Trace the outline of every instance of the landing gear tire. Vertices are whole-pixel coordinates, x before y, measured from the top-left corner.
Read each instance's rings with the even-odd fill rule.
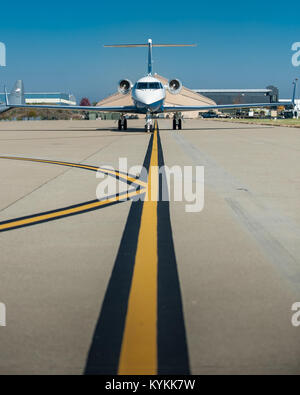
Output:
[[[173,130],[176,130],[177,124],[176,123],[176,119],[173,119]]]
[[[120,117],[122,118],[118,120],[118,130],[127,130],[127,119],[123,117]]]
[[[182,121],[180,118],[178,121],[178,130],[181,130],[182,128]]]

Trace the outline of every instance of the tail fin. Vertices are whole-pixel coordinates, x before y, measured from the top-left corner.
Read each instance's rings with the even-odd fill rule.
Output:
[[[148,47],[148,75],[152,75],[153,64],[152,55],[152,48],[155,47],[194,47],[197,45],[195,44],[153,44],[151,39],[148,39],[148,43],[146,44],[126,44],[108,45],[104,45],[104,47],[116,47],[120,48],[135,47]]]
[[[6,87],[4,87],[5,95],[5,105],[0,105],[0,114],[10,110],[12,105],[22,105],[27,103],[25,103],[24,90],[24,85],[22,80],[18,80],[15,84],[13,89],[9,95],[7,92]]]
[[[6,104],[13,105],[18,105],[25,104],[24,89],[24,85],[22,80],[17,80],[14,86],[14,87],[9,96],[9,103]]]

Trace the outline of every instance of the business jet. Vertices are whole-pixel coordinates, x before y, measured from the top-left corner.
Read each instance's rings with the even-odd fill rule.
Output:
[[[60,109],[74,111],[90,111],[120,113],[120,117],[118,121],[118,130],[127,130],[127,123],[126,114],[145,114],[145,131],[149,132],[153,131],[154,125],[153,119],[157,114],[164,113],[173,113],[173,130],[182,129],[182,121],[181,112],[190,111],[200,111],[232,109],[263,107],[273,107],[286,105],[291,107],[291,102],[238,104],[201,106],[165,106],[166,90],[174,95],[179,94],[182,88],[182,82],[178,79],[171,79],[167,85],[163,85],[153,74],[152,47],[192,47],[196,44],[153,44],[150,38],[147,44],[135,44],[105,45],[104,47],[148,47],[148,71],[146,76],[140,79],[134,84],[128,79],[123,79],[118,82],[118,91],[123,95],[127,95],[131,94],[133,105],[131,106],[108,107],[102,106],[97,106],[47,105],[25,105],[24,88],[22,81],[18,81],[9,97],[5,88],[5,104],[0,107],[0,113],[7,111],[13,108],[38,109]]]

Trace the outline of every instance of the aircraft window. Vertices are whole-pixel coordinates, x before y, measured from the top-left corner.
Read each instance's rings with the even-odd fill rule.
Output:
[[[137,85],[137,89],[147,89],[148,83],[138,83]]]
[[[160,84],[157,82],[153,82],[155,83],[149,83],[149,89],[160,89]]]
[[[160,83],[159,82],[147,83],[140,82],[139,84],[138,82],[136,88],[139,89],[161,89],[162,87]]]

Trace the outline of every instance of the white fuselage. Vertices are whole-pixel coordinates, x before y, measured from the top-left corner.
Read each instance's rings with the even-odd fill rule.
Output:
[[[135,105],[140,112],[145,114],[150,113],[158,113],[163,111],[163,106],[166,95],[165,88],[159,80],[150,75],[145,77],[138,80],[132,89],[132,98]]]

